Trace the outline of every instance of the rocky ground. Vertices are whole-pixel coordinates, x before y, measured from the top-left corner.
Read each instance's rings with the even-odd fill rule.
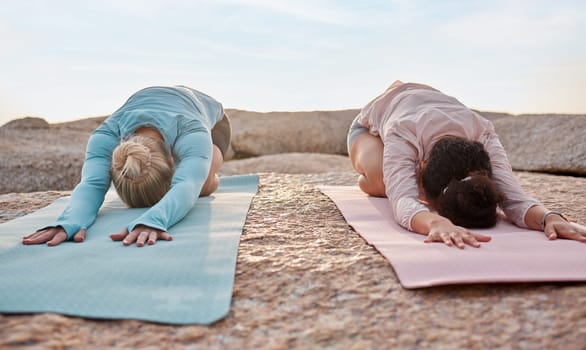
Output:
[[[232,140],[228,158],[246,161],[231,164],[234,169],[226,169],[226,173],[238,172],[238,168],[255,165],[258,172],[310,173],[328,171],[343,171],[348,169],[346,162],[326,156],[330,155],[347,156],[346,135],[349,126],[359,110],[300,112],[281,112],[261,113],[238,110],[226,110],[232,122]],[[78,183],[86,144],[90,134],[105,117],[98,117],[57,124],[49,124],[41,118],[25,118],[12,121],[0,127],[0,193],[72,189]],[[492,121],[514,169],[522,171],[529,171],[586,176],[586,144],[583,139],[586,128],[586,115],[511,115],[504,113],[480,112]],[[271,165],[284,153],[299,153],[303,155],[287,157],[292,162],[287,165],[281,162],[278,169]],[[313,154],[308,158],[302,156],[309,153]]]
[[[173,349],[178,348],[243,348],[276,349],[299,348],[378,349],[397,348],[420,349],[485,349],[489,348],[524,349],[583,349],[586,342],[586,285],[582,283],[499,284],[450,286],[406,291],[401,287],[389,263],[348,226],[334,204],[315,187],[319,184],[347,185],[355,183],[355,175],[350,172],[315,174],[295,174],[263,173],[260,177],[260,189],[253,201],[244,229],[239,250],[231,311],[227,318],[210,326],[169,326],[136,321],[99,321],[51,314],[29,315],[0,315],[0,348],[129,348]],[[579,221],[586,222],[586,179],[530,173],[518,173],[522,186],[553,209],[562,210]],[[0,195],[1,221],[5,221],[42,207],[65,192],[44,192]]]
[[[254,197],[243,232],[239,251],[231,311],[226,318],[210,326],[169,326],[136,321],[93,320],[50,314],[28,315],[0,315],[0,348],[60,349],[97,348],[140,348],[161,349],[194,348],[280,349],[293,348],[384,349],[390,348],[433,349],[586,349],[586,283],[495,284],[448,286],[406,291],[401,287],[389,263],[348,226],[334,204],[315,187],[320,184],[351,185],[357,181],[346,156],[332,151],[344,146],[343,135],[323,143],[310,144],[316,149],[291,149],[300,135],[290,138],[274,139],[266,147],[281,147],[283,142],[291,142],[284,154],[261,154],[245,159],[235,159],[225,163],[221,174],[261,173],[259,193]],[[72,123],[49,125],[41,120],[25,120],[0,128],[0,211],[1,223],[43,207],[59,196],[66,195],[77,181],[85,143],[89,132],[102,118],[95,118]],[[586,178],[538,173],[517,172],[519,179],[525,191],[540,199],[550,208],[563,211],[577,221],[586,223]],[[570,140],[576,146],[572,150],[578,171],[583,171],[584,144]],[[253,143],[252,131],[243,131],[236,139]],[[576,132],[584,119],[574,119],[571,132]],[[495,124],[511,116],[494,115]],[[234,158],[239,158],[254,149],[248,147]],[[348,123],[354,112],[342,111]]]

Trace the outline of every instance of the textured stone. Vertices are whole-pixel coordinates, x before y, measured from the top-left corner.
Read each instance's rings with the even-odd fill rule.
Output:
[[[89,137],[89,132],[54,126],[42,129],[22,128],[16,129],[4,127],[0,128],[0,193],[15,192],[25,192],[51,190],[71,190],[79,181],[85,150],[85,146]]]
[[[35,117],[26,117],[19,119],[13,120],[3,125],[2,128],[8,129],[12,129],[14,132],[20,129],[47,129],[51,126],[48,122],[41,118]]]
[[[307,153],[283,153],[281,154],[267,155],[242,159],[235,159],[225,162],[220,171],[220,174],[227,175],[242,173],[264,173],[273,172],[293,174],[322,173],[352,171],[352,167],[349,158],[346,156],[327,154]]]
[[[509,159],[514,169],[519,170],[586,175],[586,115],[521,115],[495,119],[493,122],[502,144],[507,151]]]
[[[345,162],[339,155],[346,154],[346,132],[358,110],[303,112],[283,112],[259,113],[235,110],[226,110],[232,119],[233,135],[230,157],[238,158],[288,153],[296,154],[281,157],[259,158],[227,164],[225,174],[232,173],[230,169],[254,164],[258,172],[271,172],[277,162],[280,170],[290,173],[345,171]],[[38,118],[26,118],[12,121],[0,128],[0,193],[52,190],[70,190],[78,183],[83,162],[85,147],[91,132],[106,117],[98,117],[58,124],[49,124]],[[514,116],[503,113],[480,112],[494,123],[514,169],[586,176],[586,143],[583,136],[586,125],[586,116],[540,115],[526,115]],[[322,153],[320,156],[308,154],[305,161],[300,153]]]
[[[232,123],[233,134],[232,147],[235,158],[243,158],[262,155],[292,152],[323,153],[347,155],[346,137],[349,126],[358,113],[358,110],[323,111],[305,112],[276,112],[262,113],[238,110],[226,110]]]
[[[245,224],[238,255],[232,306],[228,317],[210,326],[173,326],[134,321],[94,320],[50,314],[20,315],[0,315],[0,348],[137,348],[170,349],[192,348],[203,349],[305,349],[326,348],[349,349],[491,349],[495,348],[530,349],[583,349],[586,336],[586,283],[541,283],[460,285],[408,290],[401,287],[389,263],[348,226],[334,204],[315,187],[320,184],[341,185],[355,184],[356,174],[340,173],[295,175],[261,174],[259,192],[254,198]],[[586,222],[586,179],[530,173],[518,173],[521,185],[551,208],[563,211],[578,221]],[[0,194],[0,221],[5,221],[44,206],[61,193]]]

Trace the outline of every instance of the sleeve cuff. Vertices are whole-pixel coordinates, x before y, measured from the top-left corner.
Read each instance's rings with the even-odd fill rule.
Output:
[[[129,233],[137,227],[135,226],[142,225],[155,229],[167,232],[167,228],[165,228],[159,225],[153,223],[139,222],[133,222],[127,226],[127,229]]]
[[[77,225],[65,224],[58,223],[51,225],[39,229],[36,231],[40,231],[48,228],[61,227],[63,228],[67,236],[67,240],[71,240],[72,238],[80,229],[82,228]]]
[[[411,225],[412,218],[418,213],[424,211],[430,212],[429,208],[420,202],[416,199],[408,197],[410,198],[403,198],[397,201],[397,203],[394,208],[395,214],[395,219],[397,223],[410,231],[413,231]]]

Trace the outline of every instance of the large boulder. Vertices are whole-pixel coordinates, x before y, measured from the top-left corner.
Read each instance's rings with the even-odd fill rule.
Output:
[[[225,175],[246,169],[252,172],[308,173],[333,172],[351,169],[346,157],[346,136],[349,126],[359,110],[303,112],[282,112],[260,113],[235,110],[227,110],[233,125],[232,153],[229,157],[238,160],[246,157],[251,159],[226,164]],[[58,124],[50,124],[39,118],[24,118],[10,122],[0,128],[0,193],[52,190],[71,190],[79,180],[86,144],[91,132],[106,117],[98,117]],[[523,115],[515,116],[504,113],[480,112],[493,122],[514,169],[531,171],[586,176],[586,143],[583,138],[586,127],[586,115]]]
[[[508,155],[510,163],[515,170],[520,170],[579,175],[586,176],[586,115],[519,115],[492,120],[498,135]]]
[[[2,126],[3,129],[21,130],[36,129],[47,129],[51,126],[47,121],[41,118],[35,117],[26,117],[17,119],[10,121]]]
[[[41,119],[34,119],[26,118],[11,122],[0,127],[0,193],[15,192],[27,192],[51,190],[70,190],[79,182],[81,169],[85,155],[85,148],[90,132],[86,130],[78,130],[57,125],[52,125]]]
[[[245,158],[255,156],[293,152],[323,153],[347,155],[346,137],[349,126],[358,113],[357,109],[333,111],[293,112],[276,112],[262,113],[239,110],[229,109],[227,113],[230,118],[232,126],[232,148],[234,158]]]
[[[324,153],[346,155],[346,137],[349,126],[360,110],[351,110],[304,112],[281,112],[261,113],[237,110],[227,110],[233,126],[232,152],[229,157],[244,158],[272,154],[295,152]],[[534,115],[516,115],[494,112],[478,112],[492,121],[511,162],[513,168],[517,170],[535,171],[579,175],[586,175],[586,143],[583,138],[586,127],[586,115],[558,115],[554,114]]]

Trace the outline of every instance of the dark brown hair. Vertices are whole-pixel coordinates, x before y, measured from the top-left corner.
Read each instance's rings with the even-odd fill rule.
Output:
[[[492,169],[489,156],[481,143],[451,136],[440,139],[431,150],[427,164],[421,175],[422,186],[429,202],[439,214],[449,219],[456,225],[472,228],[483,228],[495,226],[497,219],[497,207],[505,197],[497,189],[492,179]]]

